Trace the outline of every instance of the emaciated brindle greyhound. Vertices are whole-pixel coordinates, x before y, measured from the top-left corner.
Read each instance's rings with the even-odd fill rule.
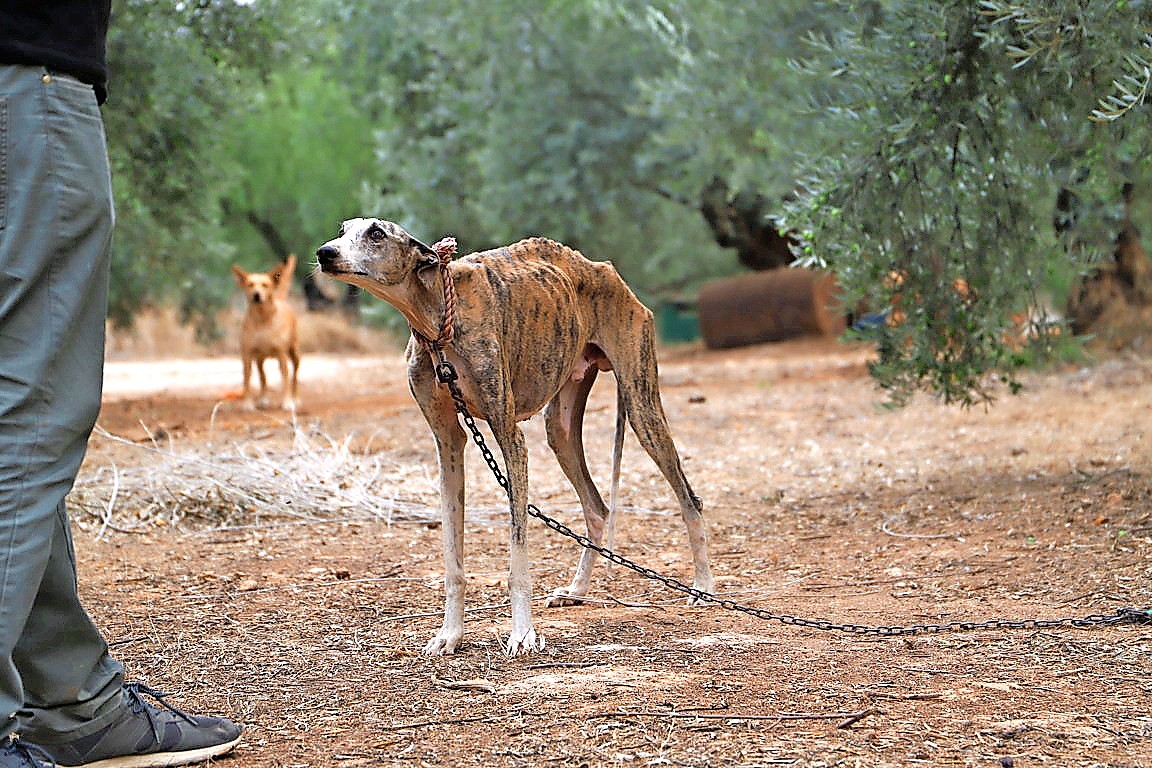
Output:
[[[581,501],[590,540],[602,544],[611,516],[587,469],[582,440],[582,423],[587,397],[599,371],[614,371],[618,383],[618,446],[625,417],[679,500],[694,560],[694,588],[711,593],[713,584],[701,507],[684,474],[660,400],[652,314],[635,296],[610,263],[592,262],[573,249],[548,239],[534,238],[441,264],[436,252],[393,222],[360,217],[344,222],[337,237],[317,249],[319,268],[333,277],[361,288],[398,308],[414,331],[407,349],[409,385],[435,437],[440,469],[445,571],[444,624],[423,650],[426,655],[454,654],[463,636],[464,594],[463,547],[465,434],[448,388],[438,383],[431,340],[437,338],[445,311],[444,268],[454,283],[456,296],[452,339],[442,351],[455,370],[469,413],[487,421],[504,457],[508,477],[511,519],[509,587],[512,607],[512,632],[504,651],[510,655],[529,653],[545,645],[533,627],[527,534],[527,453],[519,423],[545,408],[548,442]],[[575,603],[588,592],[595,552],[585,549],[570,585],[551,596],[553,606]],[[618,478],[618,448],[613,475]]]

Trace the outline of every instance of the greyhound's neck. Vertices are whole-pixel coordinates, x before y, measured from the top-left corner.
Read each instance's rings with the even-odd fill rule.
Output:
[[[444,312],[444,302],[442,281],[438,270],[429,270],[430,275],[413,275],[410,279],[396,285],[364,285],[366,290],[395,307],[405,318],[413,331],[428,339],[434,339],[439,336]]]

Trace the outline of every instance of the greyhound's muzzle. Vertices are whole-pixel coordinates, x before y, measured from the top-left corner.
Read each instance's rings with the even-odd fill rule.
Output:
[[[327,272],[332,271],[339,256],[339,250],[331,245],[324,245],[318,249],[316,253],[321,270]]]

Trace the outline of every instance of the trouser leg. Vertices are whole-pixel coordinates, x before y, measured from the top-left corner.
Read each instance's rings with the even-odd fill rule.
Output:
[[[110,657],[105,642],[77,597],[74,556],[66,511],[62,502],[56,514],[49,563],[23,633],[13,655],[25,690],[25,702],[19,718],[23,735],[34,743],[39,740],[59,742],[61,733],[73,738],[93,733],[116,717],[122,705],[123,667]]]
[[[101,392],[109,249],[113,218],[108,164],[101,118],[91,89],[69,78],[51,76],[35,67],[0,66],[0,735],[19,728],[31,737],[35,732],[92,732],[115,716],[122,705],[120,664],[108,656],[106,644],[77,599],[75,570],[64,500],[74,481],[98,412]]]

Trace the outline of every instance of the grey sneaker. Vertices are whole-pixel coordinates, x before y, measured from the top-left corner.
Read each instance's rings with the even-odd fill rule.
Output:
[[[23,741],[18,738],[3,737],[0,747],[0,768],[52,768],[55,764],[49,755],[36,745]]]
[[[62,768],[161,768],[201,762],[231,750],[240,740],[241,726],[223,718],[191,716],[166,703],[162,694],[140,683],[129,683],[124,686],[126,706],[120,718],[96,733],[60,744],[37,744]],[[145,701],[140,694],[145,694],[156,700],[157,704]]]

